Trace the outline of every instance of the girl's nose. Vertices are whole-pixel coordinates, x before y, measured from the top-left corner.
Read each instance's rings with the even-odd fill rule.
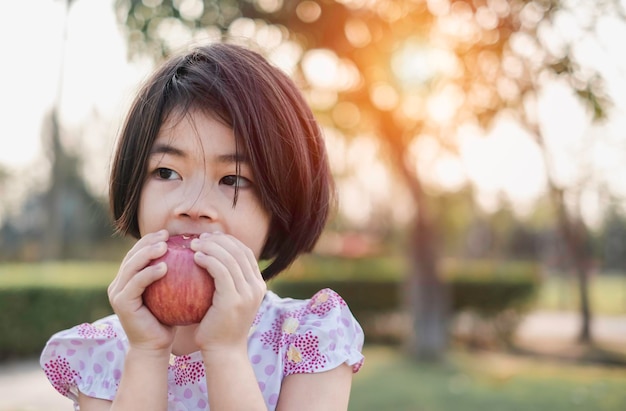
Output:
[[[214,193],[214,186],[206,181],[188,184],[179,203],[175,211],[176,215],[193,219],[203,219],[214,220],[218,218],[218,213],[216,201],[216,193]]]

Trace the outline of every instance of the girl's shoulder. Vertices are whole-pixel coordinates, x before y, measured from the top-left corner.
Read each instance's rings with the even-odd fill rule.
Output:
[[[96,397],[113,400],[122,372],[125,354],[128,344],[128,340],[116,315],[112,315],[91,323],[84,323],[54,334],[48,341],[40,357],[40,363],[48,379],[57,391],[73,400],[77,401],[78,390]]]
[[[253,326],[252,337],[284,358],[284,374],[315,372],[329,370],[345,362],[352,367],[354,372],[358,371],[363,362],[362,348],[364,341],[363,331],[360,325],[341,296],[331,289],[322,289],[308,299],[281,298],[270,290],[266,296]]]
[[[257,316],[256,322],[288,318],[298,319],[303,321],[307,320],[340,319],[347,323],[353,323],[358,326],[358,323],[350,311],[348,306],[344,299],[332,289],[326,288],[315,293],[311,298],[305,299],[284,298],[279,296],[272,291],[268,291]]]

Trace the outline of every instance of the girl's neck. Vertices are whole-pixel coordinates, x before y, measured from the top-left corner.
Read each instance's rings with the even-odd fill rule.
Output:
[[[172,348],[172,353],[177,356],[188,355],[194,352],[199,351],[199,347],[194,343],[194,335],[199,324],[193,324],[195,325],[184,326],[180,326],[176,328],[176,333],[174,338],[174,342]]]

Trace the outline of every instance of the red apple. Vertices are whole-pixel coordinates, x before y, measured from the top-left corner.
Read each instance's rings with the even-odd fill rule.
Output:
[[[143,302],[157,319],[163,324],[173,326],[194,324],[200,322],[211,305],[215,287],[213,279],[207,271],[195,263],[193,258],[194,254],[190,247],[190,243],[195,236],[172,236],[167,242],[169,250],[161,257],[152,261],[150,266],[163,261],[167,264],[167,272],[165,276],[148,286],[143,293]]]

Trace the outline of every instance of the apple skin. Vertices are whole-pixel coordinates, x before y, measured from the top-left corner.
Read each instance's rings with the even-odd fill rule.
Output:
[[[193,258],[194,252],[190,247],[191,240],[198,236],[179,235],[170,237],[167,242],[168,250],[162,257],[151,261],[150,266],[163,261],[167,264],[167,271],[166,275],[148,286],[143,293],[143,303],[162,324],[170,326],[179,326],[199,323],[202,319],[211,305],[215,288],[213,279],[207,271],[195,263]]]

